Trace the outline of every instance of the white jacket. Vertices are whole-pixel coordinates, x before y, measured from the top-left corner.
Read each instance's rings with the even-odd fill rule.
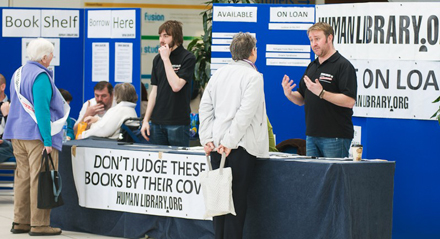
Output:
[[[263,76],[248,63],[243,61],[237,61],[229,64],[217,70],[210,80],[203,94],[199,108],[200,126],[199,132],[201,145],[204,145],[209,142],[213,142],[217,148],[220,144],[231,149],[235,149],[241,146],[250,154],[260,158],[268,157],[268,147],[269,149],[264,90],[264,83]]]
[[[91,136],[106,137],[113,139],[115,139],[119,136],[120,128],[124,120],[131,117],[137,117],[135,109],[136,104],[131,102],[123,101],[119,103],[114,107],[110,108],[105,115],[96,122],[91,125],[90,129],[83,132],[82,134],[82,138],[86,138]]]

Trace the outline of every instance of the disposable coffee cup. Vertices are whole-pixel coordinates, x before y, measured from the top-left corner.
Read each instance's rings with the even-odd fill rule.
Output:
[[[359,144],[355,144],[357,145],[353,145],[352,148],[353,161],[361,161],[362,158],[363,146]]]

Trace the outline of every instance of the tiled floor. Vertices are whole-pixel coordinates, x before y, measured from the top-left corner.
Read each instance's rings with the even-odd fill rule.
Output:
[[[69,238],[74,239],[97,238],[116,238],[114,237],[109,237],[91,234],[68,231],[63,231],[61,235],[57,236],[37,237],[31,237],[27,234],[12,234],[10,231],[13,219],[13,196],[0,196],[0,239],[6,239],[39,238],[49,238],[54,239]],[[2,189],[1,194],[6,193]]]

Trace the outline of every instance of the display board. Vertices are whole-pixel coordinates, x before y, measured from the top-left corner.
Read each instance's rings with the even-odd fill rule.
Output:
[[[307,66],[314,58],[314,54],[311,50],[306,30],[314,23],[315,15],[314,5],[276,5],[254,4],[240,4],[239,6],[231,4],[214,4],[213,9],[212,44],[211,74],[221,67],[232,61],[229,48],[233,35],[239,32],[248,32],[255,35],[257,42],[257,57],[256,66],[263,75],[267,114],[272,124],[277,143],[292,138],[305,138],[304,108],[294,105],[284,95],[281,83],[285,73],[298,84]]]
[[[141,75],[140,60],[141,56],[140,35],[140,9],[85,9],[85,20],[87,23],[85,27],[84,54],[84,97],[83,102],[94,97],[94,92],[93,87],[100,81],[108,81],[114,86],[119,83],[127,82],[133,84],[138,95],[138,99],[136,108],[136,112],[140,115],[141,86],[140,85]]]
[[[82,105],[83,83],[83,72],[84,68],[83,59],[83,51],[84,13],[83,9],[23,8],[0,8],[0,24],[2,28],[2,37],[0,37],[0,43],[2,55],[0,59],[0,73],[4,75],[7,82],[7,86],[5,92],[9,96],[10,79],[17,68],[18,68],[27,61],[23,58],[26,54],[24,45],[32,39],[40,37],[46,38],[55,43],[55,47],[54,58],[51,63],[51,69],[54,70],[54,78],[56,87],[68,90],[74,98],[70,104],[72,118],[77,116]]]
[[[335,48],[350,60],[358,72],[358,97],[354,112],[353,123],[362,127],[362,140],[365,158],[382,158],[396,161],[393,230],[393,238],[399,239],[414,238],[440,238],[440,208],[438,204],[440,200],[440,192],[438,188],[440,164],[439,160],[440,150],[440,127],[437,121],[430,118],[438,108],[438,104],[431,103],[440,95],[439,83],[440,69],[439,19],[440,11],[440,3],[367,3],[363,4],[316,5],[316,20],[330,23],[335,31]]]

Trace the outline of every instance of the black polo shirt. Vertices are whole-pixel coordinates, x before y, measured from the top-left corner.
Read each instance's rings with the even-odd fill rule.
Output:
[[[353,138],[354,131],[352,121],[353,109],[338,106],[320,98],[307,89],[304,81],[303,76],[299,85],[298,92],[304,97],[305,107],[306,135],[317,137],[340,138]],[[314,83],[315,79],[319,79],[320,83],[326,91],[336,93],[341,93],[350,97],[356,100],[357,88],[357,79],[355,70],[352,64],[337,51],[331,57],[321,64],[318,58],[309,64],[304,75],[307,75]]]
[[[179,92],[174,92],[168,82],[163,62],[159,54],[154,58],[151,79],[151,84],[157,86],[157,91],[156,102],[151,117],[151,123],[167,125],[190,125],[190,114],[191,110],[190,108],[191,82],[193,77],[196,58],[193,54],[185,49],[181,45],[172,51],[169,57],[173,68],[178,77],[183,79],[187,82]]]

